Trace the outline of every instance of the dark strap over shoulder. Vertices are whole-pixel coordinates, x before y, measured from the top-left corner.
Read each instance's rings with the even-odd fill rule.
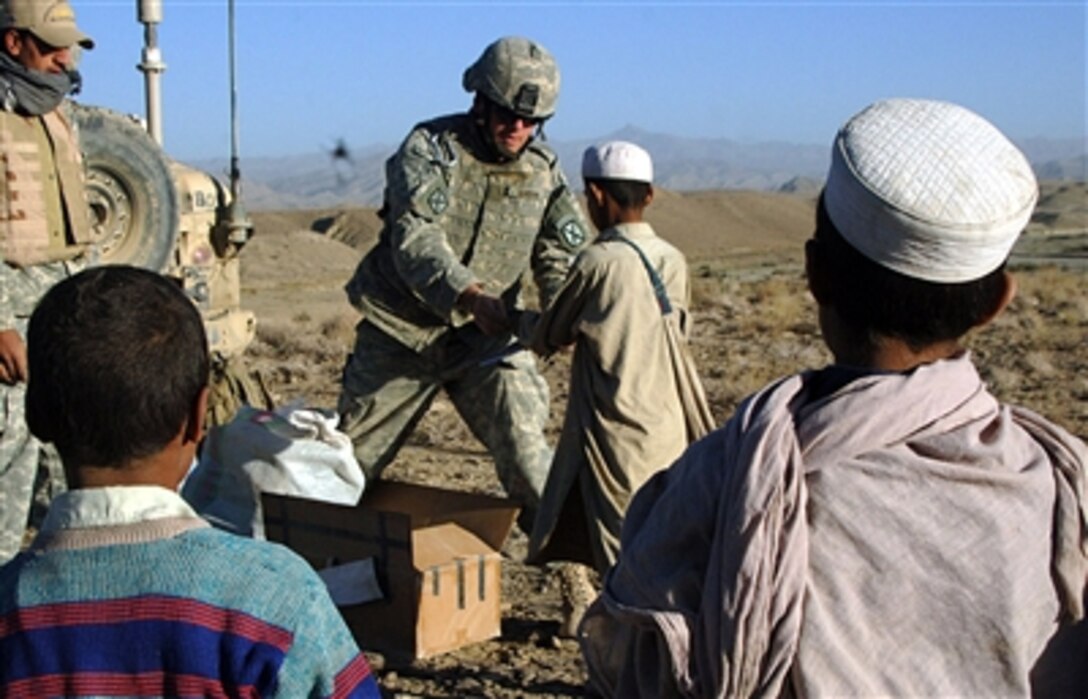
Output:
[[[613,239],[626,244],[632,248],[639,256],[650,278],[657,301],[663,315],[668,315],[672,313],[672,306],[667,296],[664,285],[659,275],[639,246],[631,240],[622,235],[617,234]]]

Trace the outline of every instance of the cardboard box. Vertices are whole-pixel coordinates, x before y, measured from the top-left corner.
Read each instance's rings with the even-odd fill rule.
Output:
[[[435,655],[501,634],[501,549],[512,528],[519,507],[510,500],[384,480],[368,487],[357,507],[349,507],[273,494],[262,494],[266,538],[289,546],[318,570],[371,558],[383,599],[339,608],[361,648],[378,652],[398,662]]]

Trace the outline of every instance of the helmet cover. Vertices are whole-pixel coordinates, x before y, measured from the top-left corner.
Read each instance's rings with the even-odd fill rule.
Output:
[[[542,46],[528,39],[520,37],[505,37],[497,40],[487,47],[477,61],[464,71],[463,86],[466,91],[479,93],[495,103],[521,116],[532,119],[546,119],[554,114],[558,97],[560,78],[558,68],[552,55]]]

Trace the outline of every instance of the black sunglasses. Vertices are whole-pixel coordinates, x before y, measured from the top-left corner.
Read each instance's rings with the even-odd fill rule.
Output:
[[[512,124],[519,119],[531,126],[536,126],[543,122],[543,119],[536,117],[531,117],[520,114],[499,104],[491,103],[491,112],[495,119],[504,124]]]

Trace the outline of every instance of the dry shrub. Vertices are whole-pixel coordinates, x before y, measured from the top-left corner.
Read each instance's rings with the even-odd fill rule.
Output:
[[[328,318],[319,324],[319,332],[321,336],[333,342],[337,342],[346,347],[354,346],[355,334],[355,326],[358,319],[353,315],[343,313]]]
[[[980,374],[991,390],[1000,395],[1006,395],[1013,394],[1020,390],[1022,381],[1022,375],[1019,371],[1001,366],[988,366],[984,365],[979,367]]]
[[[811,299],[803,280],[790,275],[776,275],[756,283],[750,288],[748,300],[755,312],[758,322],[771,331],[779,331],[803,320],[812,318],[814,313]]]
[[[697,289],[693,288],[693,295],[692,307],[705,315],[721,320],[733,320],[750,316],[753,311],[751,300],[738,280],[717,278],[712,281],[707,280]]]
[[[817,324],[816,307],[806,289],[803,276],[787,269],[763,278],[745,278],[711,267],[695,279],[692,351],[716,419],[723,422],[743,398],[782,376],[827,365],[832,359],[821,338]],[[1088,299],[1083,292],[1087,275],[1084,271],[1049,267],[1014,270],[1020,290],[1010,307],[991,324],[969,334],[965,340],[984,379],[999,399],[1038,411],[1082,437],[1088,436]]]
[[[1052,377],[1057,373],[1049,352],[1043,351],[1029,351],[1023,357],[1022,366],[1025,373],[1045,377]]]
[[[262,323],[258,325],[256,341],[247,349],[246,357],[252,369],[259,371],[265,377],[280,403],[297,400],[311,406],[334,407],[339,393],[341,374],[347,354],[351,348],[351,342],[331,331],[326,332],[326,327],[339,327],[338,323],[323,321],[317,328],[312,320],[304,321],[297,316],[291,323]]]
[[[826,364],[829,356],[820,337],[816,322],[815,306],[801,276],[793,269],[775,271],[763,269],[761,274],[706,273],[697,280],[700,293],[694,296],[695,321],[691,341],[692,352],[716,420],[724,422],[743,398],[782,376]]]
[[[989,326],[971,334],[967,343],[974,353],[977,365],[992,390],[1001,400],[1024,406],[1044,415],[1083,438],[1088,436],[1088,408],[1085,404],[1085,376],[1088,372],[1088,337],[1084,331],[1088,320],[1088,305],[1083,292],[1087,276],[1084,270],[1043,267],[1013,270],[1019,286],[1018,296],[1005,312]]]
[[[271,323],[263,323],[258,325],[255,345],[252,349],[257,355],[272,356],[288,356],[298,354],[302,349],[304,334],[299,332],[297,327]]]
[[[1059,315],[1063,320],[1082,328],[1088,325],[1088,297],[1084,296],[1082,291],[1073,295],[1064,302],[1060,307],[1061,311]]]
[[[694,277],[691,281],[691,307],[705,309],[725,307],[734,295],[729,293],[736,284],[717,276],[706,275],[701,277]]]

